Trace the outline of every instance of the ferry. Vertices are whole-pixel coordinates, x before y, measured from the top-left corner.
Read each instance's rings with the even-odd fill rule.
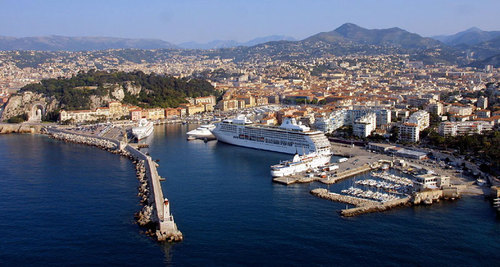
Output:
[[[303,154],[315,153],[319,155],[326,154],[331,155],[330,144],[326,136],[321,131],[313,131],[307,126],[297,123],[295,118],[284,118],[283,123],[279,126],[272,126],[253,123],[243,115],[239,115],[234,119],[227,119],[215,124],[217,126],[212,131],[217,140],[226,143],[239,146],[290,154],[294,154],[298,151],[303,151]]]
[[[186,133],[188,137],[188,139],[196,139],[196,138],[200,139],[207,138],[212,139],[210,138],[215,138],[211,131],[211,130],[215,129],[215,125],[211,124],[206,124],[208,125],[201,125],[197,128]]]
[[[294,174],[327,165],[330,161],[332,154],[319,154],[313,153],[307,154],[300,156],[297,152],[291,161],[284,161],[279,164],[271,166],[271,173],[272,177],[280,177],[294,175]]]
[[[141,118],[137,127],[132,128],[132,134],[138,139],[136,140],[141,140],[149,136],[153,133],[154,129],[154,125],[153,122],[149,121],[146,120],[148,119],[142,118]]]

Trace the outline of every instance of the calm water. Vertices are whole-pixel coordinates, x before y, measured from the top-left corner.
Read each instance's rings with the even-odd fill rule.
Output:
[[[282,154],[236,147],[215,142],[185,141],[185,132],[195,126],[170,125],[156,127],[150,152],[154,159],[160,159],[159,173],[168,179],[162,184],[166,196],[170,199],[175,220],[185,238],[183,242],[173,245],[160,245],[143,235],[140,228],[134,224],[133,213],[139,210],[134,169],[129,160],[94,148],[54,141],[42,136],[18,135],[0,136],[0,238],[0,265],[109,265],[162,265],[169,264],[181,266],[262,265],[454,265],[497,265],[500,260],[500,221],[488,202],[479,197],[466,197],[456,202],[444,202],[428,207],[402,208],[383,213],[369,214],[354,218],[341,218],[336,211],[345,205],[316,198],[309,194],[309,190],[325,185],[318,184],[285,186],[271,183],[268,166],[291,156]],[[348,187],[352,182],[346,181],[329,187],[335,191]]]

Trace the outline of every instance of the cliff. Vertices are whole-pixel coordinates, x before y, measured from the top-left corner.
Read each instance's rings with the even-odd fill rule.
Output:
[[[46,112],[51,112],[56,110],[59,106],[59,102],[53,97],[46,97],[41,94],[36,93],[32,92],[24,92],[19,94],[11,96],[5,107],[0,120],[5,121],[12,117],[25,114],[31,119],[36,115],[36,110],[41,108],[42,114],[46,114]]]

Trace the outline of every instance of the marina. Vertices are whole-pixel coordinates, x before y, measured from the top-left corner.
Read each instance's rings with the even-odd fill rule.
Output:
[[[273,177],[273,182],[285,185],[291,185],[295,183],[313,183],[318,182],[328,186],[345,181],[351,185],[334,192],[321,188],[312,189],[311,193],[318,197],[349,204],[357,203],[354,208],[347,208],[339,211],[342,216],[355,216],[367,213],[385,211],[398,206],[426,204],[427,205],[438,202],[442,199],[454,200],[460,198],[463,192],[468,192],[469,185],[455,178],[453,180],[455,184],[450,183],[450,176],[435,174],[439,170],[431,169],[411,163],[399,158],[389,157],[385,155],[368,152],[358,148],[334,145],[332,150],[338,152],[340,147],[344,149],[335,165],[339,166],[333,170],[318,169],[303,172],[288,176],[278,177]],[[370,207],[366,207],[366,201],[372,201]]]
[[[4,242],[11,245],[0,251],[0,258],[24,265],[40,261],[67,264],[88,264],[86,257],[93,255],[96,261],[111,262],[123,265],[163,265],[167,262],[176,265],[211,264],[222,265],[238,262],[228,260],[229,254],[240,253],[242,249],[250,250],[240,260],[260,264],[279,264],[284,261],[267,255],[269,250],[281,246],[288,260],[301,265],[326,265],[341,259],[346,264],[385,264],[390,258],[412,265],[452,264],[461,265],[494,264],[498,259],[498,223],[490,203],[481,197],[466,196],[460,201],[442,201],[430,207],[424,205],[405,208],[395,208],[385,213],[370,213],[358,218],[348,218],[348,214],[356,214],[363,207],[341,202],[326,201],[308,193],[317,186],[313,184],[284,186],[270,182],[269,165],[291,157],[284,154],[243,148],[216,142],[187,142],[185,133],[198,125],[167,124],[157,126],[147,152],[155,159],[161,159],[162,164],[156,167],[159,175],[168,178],[162,185],[162,189],[171,202],[176,221],[186,238],[179,246],[158,244],[143,234],[143,228],[136,225],[132,214],[140,210],[137,195],[141,183],[136,181],[134,166],[129,159],[89,147],[54,141],[43,136],[19,135],[1,136],[0,141],[4,148],[2,158],[7,164],[1,180],[3,190],[13,196],[4,199],[0,219],[4,228],[0,229]],[[328,186],[328,191],[339,192],[354,185],[349,178]],[[385,236],[372,245],[366,237],[375,235]],[[392,250],[391,256],[380,254],[380,246]],[[326,246],[333,249],[331,253],[317,254]],[[15,167],[22,162],[16,158],[28,159],[24,168]],[[29,220],[26,214],[36,215],[43,220]],[[371,172],[365,172],[355,179],[367,179]],[[342,211],[347,204],[351,209],[340,216],[336,211]],[[67,219],[60,221],[62,215],[78,225],[78,231]],[[422,256],[407,256],[408,249]],[[45,187],[42,183],[51,180],[55,183]],[[40,197],[52,206],[41,205]],[[49,226],[58,228],[53,231],[46,231]],[[352,251],[353,246],[364,253]],[[69,170],[78,172],[68,176]],[[72,158],[75,153],[79,153],[79,158]],[[478,261],[473,257],[480,257],[485,260]],[[46,168],[53,165],[57,164],[58,168]],[[15,179],[9,179],[8,174],[14,175]],[[311,243],[304,248],[304,242]]]

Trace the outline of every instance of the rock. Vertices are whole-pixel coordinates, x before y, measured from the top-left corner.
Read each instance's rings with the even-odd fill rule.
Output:
[[[117,85],[113,87],[111,91],[111,95],[117,99],[118,101],[122,101],[124,99],[125,95],[124,91],[121,86]]]
[[[124,86],[127,92],[131,94],[132,95],[136,96],[137,95],[141,92],[142,88],[141,86],[135,85],[131,82],[126,82]]]
[[[21,133],[28,133],[33,134],[42,132],[43,126],[41,125],[37,125],[17,124],[0,124],[0,134]]]
[[[5,121],[12,117],[27,114],[29,118],[33,118],[33,106],[38,105],[42,106],[44,114],[47,112],[55,111],[59,107],[59,102],[53,97],[49,98],[37,93],[29,92],[23,92],[23,93],[12,95],[9,99],[7,103],[0,119],[1,121]]]

